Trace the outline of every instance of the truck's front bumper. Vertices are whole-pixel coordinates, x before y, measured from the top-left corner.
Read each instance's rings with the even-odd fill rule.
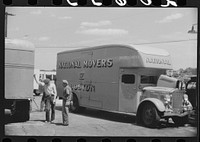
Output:
[[[180,113],[166,112],[164,112],[164,116],[163,114],[162,118],[166,118],[177,117],[184,117],[188,116],[193,113],[193,110],[191,110],[186,112]]]

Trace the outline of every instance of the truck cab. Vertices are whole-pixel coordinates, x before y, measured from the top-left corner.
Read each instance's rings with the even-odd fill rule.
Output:
[[[140,98],[140,102],[141,102],[137,112],[138,112],[137,120],[145,125],[149,127],[157,125],[157,124],[161,118],[168,120],[171,117],[175,124],[179,125],[183,125],[188,122],[188,117],[190,113],[191,113],[193,108],[191,104],[188,99],[188,95],[186,94],[185,90],[179,88],[179,83],[180,83],[178,79],[171,77],[166,76],[168,75],[160,75],[160,76],[155,87],[144,87],[142,91],[142,94]],[[187,101],[187,103],[183,102]],[[142,113],[139,112],[142,111]]]

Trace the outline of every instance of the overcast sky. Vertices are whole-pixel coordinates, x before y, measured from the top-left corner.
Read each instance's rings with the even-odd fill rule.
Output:
[[[138,44],[160,48],[167,50],[171,55],[174,70],[175,69],[193,67],[197,67],[197,34],[188,34],[187,32],[191,29],[192,25],[197,23],[197,8],[125,8],[117,7],[119,8],[88,7],[84,8],[78,7],[21,7],[7,7],[6,10],[9,13],[15,14],[15,16],[8,16],[8,38],[23,39],[31,41],[35,46],[35,68],[40,69],[56,69],[56,57],[58,52],[68,50],[79,47],[85,48],[83,47],[114,43],[131,44]],[[198,26],[194,26],[196,31]]]

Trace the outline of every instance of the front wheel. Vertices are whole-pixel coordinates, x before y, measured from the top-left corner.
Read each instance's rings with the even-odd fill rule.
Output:
[[[143,122],[144,126],[149,127],[154,127],[158,126],[158,125],[160,121],[160,117],[158,113],[157,108],[151,103],[147,103],[143,106],[142,113],[142,124]]]

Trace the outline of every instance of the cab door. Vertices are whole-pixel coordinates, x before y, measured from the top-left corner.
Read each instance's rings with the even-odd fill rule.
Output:
[[[137,96],[138,80],[137,70],[133,69],[120,69],[119,89],[119,111],[122,112],[136,112],[137,108],[138,98]]]

